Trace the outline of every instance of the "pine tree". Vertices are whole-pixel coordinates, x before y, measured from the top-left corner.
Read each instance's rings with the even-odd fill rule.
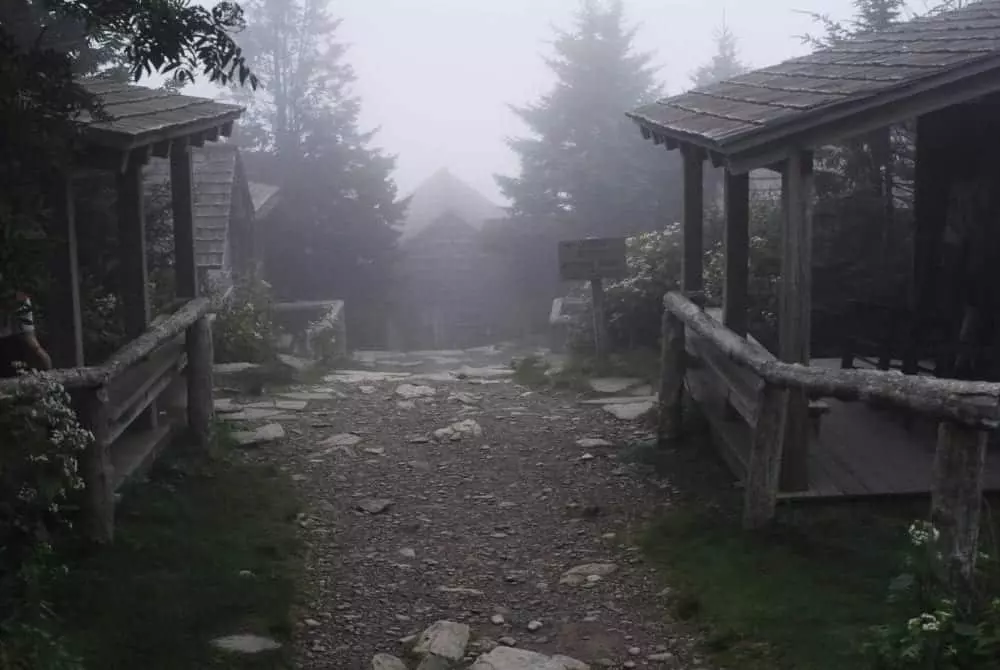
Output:
[[[545,61],[559,79],[553,89],[538,102],[514,110],[531,131],[531,136],[510,141],[510,146],[519,155],[521,171],[518,177],[497,177],[501,190],[512,202],[512,215],[536,224],[563,224],[581,237],[589,235],[617,235],[660,229],[679,216],[678,158],[644,140],[624,112],[656,98],[660,92],[648,54],[638,53],[633,49],[634,28],[627,27],[622,1],[584,0],[571,31],[559,31],[554,44],[555,55]]]
[[[717,32],[715,36],[716,51],[711,60],[698,68],[692,76],[692,82],[696,88],[701,88],[717,82],[726,80],[747,72],[748,68],[739,58],[737,37],[724,22],[722,26]]]
[[[249,61],[261,80],[263,92],[245,101],[249,111],[236,139],[249,150],[246,161],[252,177],[281,185],[283,195],[267,226],[266,274],[280,296],[304,299],[346,298],[360,305],[384,301],[397,231],[393,227],[402,217],[406,203],[399,201],[392,173],[396,160],[370,145],[376,133],[359,129],[360,100],[353,94],[354,71],[346,60],[346,47],[335,39],[340,22],[329,15],[325,0],[256,0],[247,3],[248,27],[243,42]],[[361,315],[358,308],[348,311],[350,320]]]

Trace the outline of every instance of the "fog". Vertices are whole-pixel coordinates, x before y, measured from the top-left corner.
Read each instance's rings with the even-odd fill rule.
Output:
[[[382,128],[375,144],[398,156],[397,182],[404,195],[443,166],[489,197],[503,204],[493,174],[517,174],[517,161],[503,140],[524,132],[523,126],[508,106],[531,102],[548,91],[553,77],[544,62],[555,27],[568,27],[578,0],[331,0],[332,13],[344,19],[339,38],[352,46],[348,57],[358,76],[356,91],[363,100],[362,124]],[[851,16],[853,0],[625,0],[630,20],[637,25],[636,47],[653,54],[668,93],[688,89],[691,72],[714,54],[713,33],[725,22],[738,37],[742,60],[757,68],[808,52],[799,37],[817,28],[808,13],[824,13],[837,20]],[[215,95],[212,85],[200,82],[189,90],[192,94]],[[912,8],[922,12],[925,3],[917,1]]]

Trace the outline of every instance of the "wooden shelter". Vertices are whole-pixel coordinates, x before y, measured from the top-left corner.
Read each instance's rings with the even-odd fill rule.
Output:
[[[224,292],[232,286],[234,278],[252,275],[263,262],[259,226],[262,220],[274,207],[278,198],[278,187],[248,182],[240,153],[234,144],[216,144],[192,148],[194,212],[196,263],[201,288]],[[171,186],[171,163],[169,159],[153,157],[144,170],[146,201],[156,206],[163,198],[168,221],[172,217]]]
[[[883,444],[859,431],[839,435],[839,462],[816,453],[815,420],[825,408],[816,402],[820,397],[881,402],[941,422],[937,447],[926,459],[919,448],[911,448],[909,460],[923,467],[923,491],[934,490],[934,506],[959,536],[956,547],[966,559],[976,524],[986,462],[987,434],[996,427],[998,385],[917,375],[911,351],[904,372],[838,369],[810,359],[813,149],[908,120],[917,120],[914,289],[909,311],[919,332],[919,317],[932,309],[935,289],[941,286],[941,253],[944,224],[958,203],[966,222],[978,230],[984,269],[998,256],[996,215],[1000,168],[995,159],[1000,128],[1000,0],[987,0],[959,10],[923,18],[636,109],[629,114],[645,137],[670,149],[681,149],[684,159],[683,292],[666,296],[661,429],[665,441],[678,436],[680,392],[685,385],[707,412],[746,488],[746,522],[753,526],[770,519],[778,494],[801,496],[855,494],[846,480],[875,468],[886,450],[905,450],[908,444]],[[783,211],[779,351],[773,356],[747,336],[748,222],[748,172],[762,166],[781,171]],[[724,306],[716,318],[697,305],[702,285],[703,167],[706,160],[725,168],[726,198]],[[881,491],[877,478],[865,494],[891,493],[894,472],[886,467]],[[995,288],[976,298],[987,308]],[[956,286],[942,300],[963,298]],[[833,400],[830,421],[844,407]],[[1000,487],[997,472],[989,482]],[[849,418],[844,425],[862,424]]]
[[[60,250],[52,259],[53,289],[47,311],[54,323],[49,346],[57,369],[50,374],[72,393],[82,422],[93,432],[96,440],[83,459],[89,535],[104,542],[113,537],[114,491],[132,474],[148,465],[181,426],[200,447],[208,447],[213,421],[211,332],[208,320],[209,300],[199,296],[196,256],[192,149],[230,134],[242,108],[205,99],[104,80],[88,80],[81,83],[97,98],[108,118],[81,118],[81,142],[76,163],[66,167],[58,200],[57,230],[50,231]],[[120,291],[126,333],[131,341],[101,365],[84,366],[77,247],[77,237],[87,234],[87,222],[75,220],[73,177],[92,169],[115,173],[117,184]],[[146,260],[143,169],[153,157],[169,160],[174,235],[177,309],[151,323]],[[186,410],[179,416],[156,404],[172,388],[186,395]],[[0,380],[0,391],[13,392],[27,380]]]

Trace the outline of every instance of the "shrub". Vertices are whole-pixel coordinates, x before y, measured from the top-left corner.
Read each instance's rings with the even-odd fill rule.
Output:
[[[938,529],[926,522],[914,522],[909,529],[910,546],[904,562],[905,569],[890,585],[890,599],[900,606],[900,617],[889,624],[875,628],[867,646],[874,670],[984,670],[996,668],[1000,654],[1000,601],[996,589],[1000,584],[1000,564],[995,557],[982,554],[978,562],[976,580],[980,590],[970,598],[960,602],[952,591],[947,578],[949,566],[943,554]]]
[[[248,280],[237,285],[218,311],[213,324],[213,340],[215,361],[220,363],[235,362],[263,363],[272,360],[275,356],[270,288],[266,283],[256,280]]]

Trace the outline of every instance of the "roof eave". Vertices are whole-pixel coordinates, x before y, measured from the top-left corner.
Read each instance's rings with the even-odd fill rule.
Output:
[[[88,126],[83,128],[83,139],[92,146],[120,151],[128,151],[167,141],[214,133],[222,137],[230,137],[234,124],[245,111],[243,107],[234,107],[233,109],[208,118],[171,126],[138,134],[122,133],[111,129]],[[196,138],[200,141],[205,138]]]

